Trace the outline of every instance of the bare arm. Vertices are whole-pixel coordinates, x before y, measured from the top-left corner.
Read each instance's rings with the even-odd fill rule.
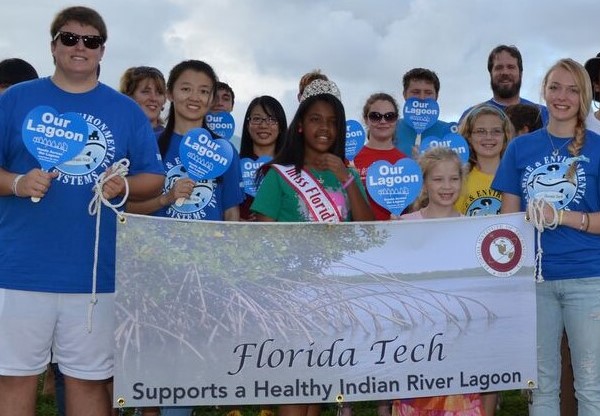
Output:
[[[139,201],[155,197],[160,195],[164,182],[164,175],[147,173],[142,173],[131,176],[127,177],[129,185],[129,198],[133,201]]]
[[[502,196],[501,210],[500,213],[503,214],[521,212],[520,205],[520,197],[516,195],[507,193],[503,193]]]
[[[255,213],[256,221],[259,222],[274,222],[276,221],[272,218],[264,215],[263,214]]]
[[[360,191],[359,187],[355,180],[353,180],[346,188],[346,190],[350,204],[350,209],[353,221],[370,221],[374,220],[374,215],[372,212],[368,202]],[[321,169],[328,169],[332,171],[340,182],[343,184],[351,177],[355,178],[340,158],[332,154],[325,154],[318,160],[316,162]]]
[[[58,176],[58,172],[45,172],[40,169],[33,169],[22,175],[10,172],[0,168],[0,196],[5,196],[16,195],[20,197],[33,197],[42,198],[46,193],[51,185],[52,180]]]
[[[176,180],[167,193],[164,193],[142,201],[134,201],[128,200],[126,210],[128,212],[139,214],[151,214],[167,206],[172,205],[179,199],[188,199],[193,191],[195,182],[188,178]]]
[[[235,206],[227,209],[224,213],[224,220],[227,221],[240,221],[240,213],[239,206],[237,205]]]
[[[358,184],[356,182],[355,178],[346,189],[350,203],[351,208],[352,218],[355,221],[374,221],[374,215],[369,205],[369,204],[360,191]],[[352,174],[348,172],[348,176]]]

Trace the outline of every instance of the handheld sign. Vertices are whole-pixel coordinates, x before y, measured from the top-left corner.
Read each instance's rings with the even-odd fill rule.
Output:
[[[255,180],[256,176],[256,173],[260,167],[271,160],[273,158],[269,156],[262,156],[255,160],[248,158],[244,158],[240,160],[242,175],[244,190],[245,193],[253,197],[256,196],[257,189],[258,185]]]
[[[85,147],[88,137],[88,127],[86,122],[79,114],[72,112],[60,114],[53,108],[48,106],[40,106],[31,110],[25,118],[22,127],[22,140],[29,153],[39,162],[42,170],[47,171],[76,157]],[[39,202],[40,198],[32,197],[32,202]]]
[[[196,181],[217,178],[227,171],[233,160],[233,147],[226,139],[213,139],[208,131],[202,128],[197,128],[189,131],[181,141],[179,148],[179,156],[182,164],[185,168],[190,179]],[[176,201],[176,205],[180,207],[185,200],[181,198]]]
[[[231,139],[234,133],[235,127],[235,122],[233,116],[228,112],[214,112],[206,114],[205,119],[206,123],[209,129],[222,139],[229,140]]]
[[[460,135],[456,133],[447,133],[442,140],[435,136],[429,136],[423,140],[419,150],[421,154],[430,148],[441,147],[448,147],[455,151],[459,156],[463,164],[468,163],[470,154],[467,141]]]
[[[417,134],[415,142],[415,146],[419,147],[421,142],[421,134],[436,123],[439,117],[439,106],[436,100],[430,99],[421,100],[416,98],[409,98],[405,103],[403,110],[403,117],[407,124],[414,129]]]
[[[365,131],[362,126],[358,121],[354,120],[346,120],[346,133],[345,152],[345,156],[347,160],[352,161],[358,153],[363,146],[365,141],[366,136]]]
[[[406,207],[416,200],[420,193],[422,186],[422,172],[417,162],[409,158],[402,158],[393,165],[386,161],[378,161],[369,166],[366,177],[366,187],[369,194],[375,202],[395,215],[400,215]]]

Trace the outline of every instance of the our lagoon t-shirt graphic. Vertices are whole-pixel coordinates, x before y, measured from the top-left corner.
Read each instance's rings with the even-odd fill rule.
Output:
[[[561,156],[554,157],[545,157],[543,163],[536,162],[534,166],[528,166],[525,173],[522,186],[526,191],[529,199],[536,197],[543,197],[546,201],[554,204],[557,209],[563,209],[572,202],[579,203],[583,197],[586,185],[586,178],[584,169],[579,166],[582,163],[590,162],[588,158],[584,156],[571,157]],[[577,163],[577,168],[575,174],[569,179],[568,172],[569,168],[572,163]]]
[[[204,180],[196,181],[193,191],[189,199],[184,200],[182,205],[173,204],[167,208],[167,216],[179,218],[178,214],[189,215],[189,219],[201,219],[205,216],[200,212],[210,204],[215,208],[216,202],[214,198],[215,180],[210,180]],[[175,163],[167,162],[165,164],[167,168],[164,192],[168,192],[173,186],[176,181],[180,179],[189,177],[184,167],[180,162],[179,158],[175,158]]]
[[[107,169],[113,164],[115,157],[115,146],[113,134],[105,123],[101,120],[91,115],[83,115],[88,125],[88,137],[87,142],[82,151],[74,158],[56,167],[59,172],[59,177],[56,179],[61,182],[79,186],[88,185],[95,182],[99,175]]]

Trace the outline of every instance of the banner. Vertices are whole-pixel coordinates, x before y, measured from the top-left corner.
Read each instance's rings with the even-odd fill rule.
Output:
[[[266,404],[377,400],[528,388],[536,385],[535,295],[533,230],[521,214],[437,220],[330,224],[194,222],[130,215],[118,225],[117,260],[117,316],[114,399],[118,406]]]

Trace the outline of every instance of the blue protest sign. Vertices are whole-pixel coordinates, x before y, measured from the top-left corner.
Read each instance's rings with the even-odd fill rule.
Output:
[[[88,137],[88,127],[86,122],[79,114],[71,112],[60,114],[50,106],[39,106],[30,111],[25,118],[22,127],[22,140],[29,153],[39,162],[42,169],[48,171],[54,167],[70,160],[77,156],[85,147]]]
[[[255,179],[257,170],[263,165],[273,159],[269,156],[262,156],[255,160],[248,158],[244,158],[240,160],[243,182],[244,188],[244,192],[249,195],[255,197],[257,190],[257,185]]]
[[[193,180],[213,179],[219,177],[228,169],[232,162],[233,156],[233,149],[231,144],[225,139],[213,139],[208,131],[202,128],[197,128],[189,131],[181,141],[179,149],[179,154],[181,162],[186,169],[188,176]]]
[[[358,121],[354,120],[346,120],[346,133],[345,152],[345,156],[347,160],[352,161],[358,153],[363,146],[365,141],[366,137],[365,131],[362,126]]]
[[[448,133],[441,139],[435,136],[429,136],[424,139],[423,140],[420,146],[420,152],[421,154],[430,148],[441,147],[448,147],[455,151],[459,156],[463,164],[468,162],[470,153],[467,141],[460,135],[456,133]]]
[[[378,161],[374,163],[367,169],[366,182],[366,187],[369,194],[375,202],[395,215],[400,215],[406,207],[416,200],[420,193],[422,185],[422,173],[418,163],[409,158],[402,158],[393,165],[386,161]]]
[[[436,100],[430,99],[421,100],[416,98],[407,99],[403,108],[403,117],[406,123],[415,130],[417,134],[420,134],[427,129],[435,124],[439,117],[439,106]]]
[[[215,113],[208,113],[205,117],[206,124],[209,129],[219,137],[226,140],[230,140],[234,133],[235,127],[235,122],[233,116],[228,112],[217,112]]]

